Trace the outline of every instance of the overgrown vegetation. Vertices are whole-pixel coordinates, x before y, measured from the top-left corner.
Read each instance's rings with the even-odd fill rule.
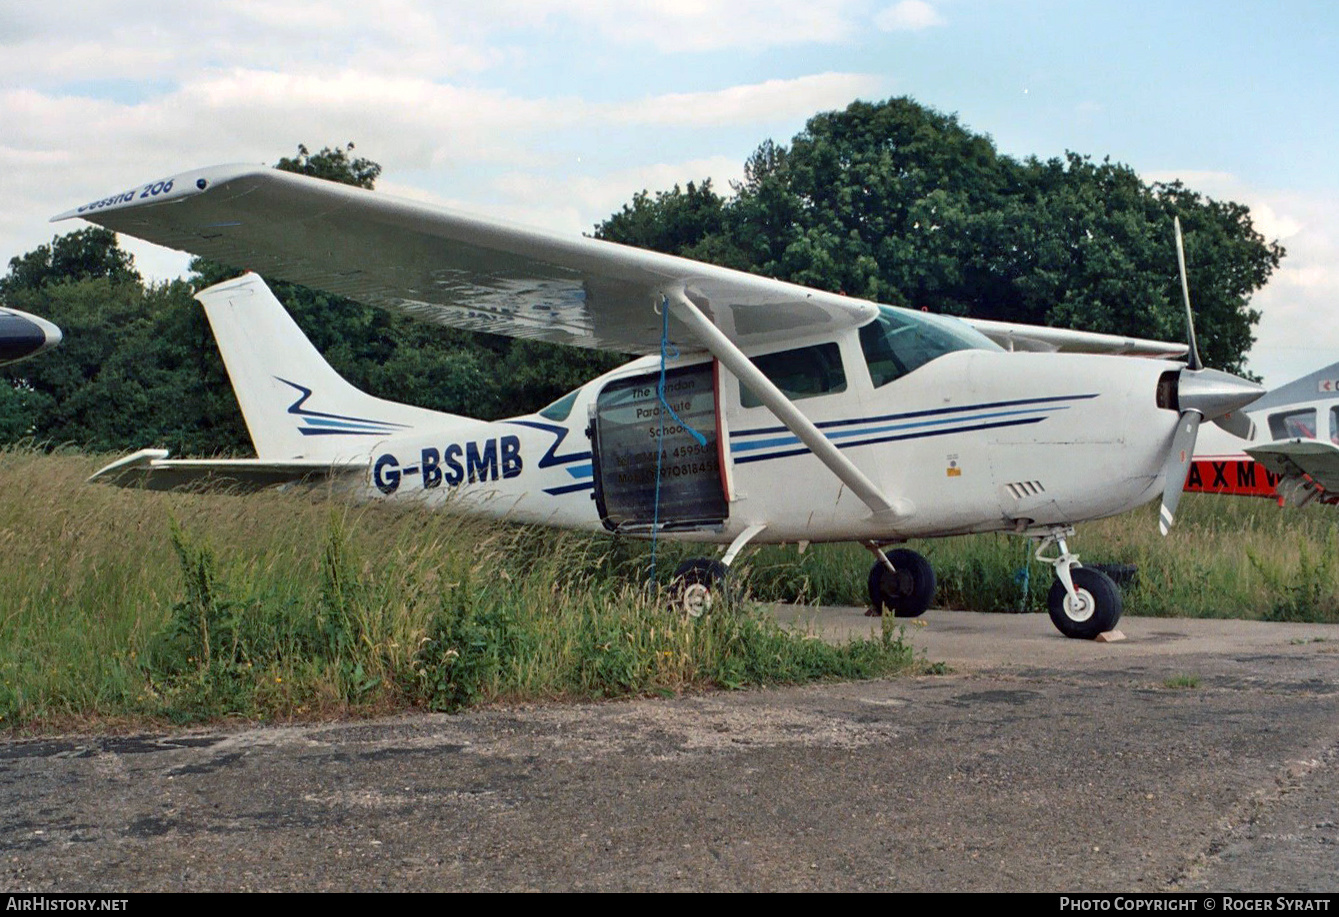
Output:
[[[1086,564],[1128,564],[1138,568],[1132,582],[1122,587],[1126,612],[1147,616],[1225,618],[1339,623],[1339,565],[1335,561],[1339,540],[1339,515],[1330,506],[1280,509],[1272,500],[1185,494],[1174,531],[1165,539],[1158,531],[1156,502],[1123,516],[1084,524],[1069,544]],[[936,606],[994,612],[1044,611],[1052,579],[1048,568],[1032,560],[1033,543],[1013,536],[981,535],[911,542],[908,546],[924,554],[934,566],[938,581]],[[814,546],[796,561],[794,548],[762,548],[749,558],[753,594],[776,599],[854,604],[864,603],[865,579],[871,556],[857,545]]]
[[[85,718],[189,722],[234,715],[259,720],[422,707],[443,710],[496,701],[612,697],[887,674],[913,664],[893,619],[881,637],[836,647],[777,627],[766,608],[744,602],[732,612],[687,621],[641,587],[650,546],[598,536],[486,524],[448,514],[336,505],[318,494],[166,495],[83,485],[99,459],[20,448],[0,452],[0,553],[0,725],[47,725]],[[1153,507],[1084,526],[1072,544],[1087,561],[1137,564],[1139,577],[1124,591],[1127,613],[1339,623],[1336,516],[1328,507],[1281,511],[1270,501],[1186,495],[1172,536],[1159,536]],[[940,579],[937,606],[1008,612],[1043,610],[1050,572],[1031,561],[1030,543],[1003,535],[912,543],[932,560]],[[862,605],[869,555],[854,545],[818,545],[798,554],[794,547],[766,547],[745,553],[733,571],[739,588],[754,599]],[[662,582],[693,546],[662,543],[656,568]]]
[[[784,631],[766,611],[749,605],[694,621],[668,609],[664,596],[641,588],[638,575],[648,561],[647,545],[592,536],[489,524],[449,514],[334,505],[319,494],[167,495],[82,485],[97,460],[18,449],[0,452],[0,485],[10,496],[0,506],[0,723],[12,726],[51,724],[78,718],[193,721],[232,716],[261,719],[377,712],[408,707],[454,710],[481,702],[627,696],[889,674],[912,665],[912,653],[892,626],[883,636],[838,646]],[[674,568],[673,551],[662,550],[662,579]]]

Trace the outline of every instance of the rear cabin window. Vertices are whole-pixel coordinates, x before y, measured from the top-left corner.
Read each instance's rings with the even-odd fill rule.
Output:
[[[905,375],[949,352],[972,349],[1002,350],[999,346],[970,327],[955,321],[927,313],[920,313],[880,306],[880,314],[874,321],[860,329],[859,338],[874,387],[880,387]]]
[[[1285,412],[1281,412],[1269,415],[1268,421],[1272,437],[1276,439],[1301,438],[1312,439],[1316,438],[1316,412],[1314,408]]]
[[[753,357],[754,365],[792,401],[846,391],[846,379],[838,345],[833,342]],[[762,406],[761,400],[741,382],[740,393],[742,406],[748,408]]]
[[[581,390],[577,389],[573,391],[539,411],[539,415],[551,420],[560,422],[567,419]]]

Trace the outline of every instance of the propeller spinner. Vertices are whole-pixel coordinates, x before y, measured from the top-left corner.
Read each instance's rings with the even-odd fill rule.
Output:
[[[1227,431],[1243,438],[1250,438],[1254,425],[1239,410],[1265,393],[1262,386],[1226,372],[1204,368],[1198,352],[1189,293],[1181,227],[1179,217],[1174,219],[1176,245],[1181,284],[1185,306],[1189,349],[1187,364],[1178,374],[1175,404],[1181,415],[1164,467],[1164,491],[1159,521],[1161,533],[1165,536],[1172,525],[1193,457],[1199,426],[1204,419],[1211,420]]]

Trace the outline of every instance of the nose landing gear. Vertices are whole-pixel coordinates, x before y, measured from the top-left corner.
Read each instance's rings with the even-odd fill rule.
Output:
[[[1073,534],[1073,528],[1057,528],[1040,538],[1035,556],[1038,561],[1054,565],[1056,579],[1048,595],[1048,608],[1053,623],[1065,636],[1080,639],[1091,639],[1114,629],[1123,611],[1121,595],[1115,583],[1101,571],[1078,564],[1078,555],[1069,553],[1065,538]],[[1054,557],[1045,556],[1043,552],[1052,544],[1056,545],[1059,553]]]

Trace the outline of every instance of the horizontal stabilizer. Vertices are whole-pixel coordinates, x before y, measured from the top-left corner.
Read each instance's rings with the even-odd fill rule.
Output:
[[[304,461],[269,461],[257,459],[222,460],[168,459],[168,451],[163,449],[144,449],[110,464],[93,474],[87,482],[162,491],[180,490],[239,493],[246,493],[287,485],[355,487],[366,470],[366,464],[338,464]]]

